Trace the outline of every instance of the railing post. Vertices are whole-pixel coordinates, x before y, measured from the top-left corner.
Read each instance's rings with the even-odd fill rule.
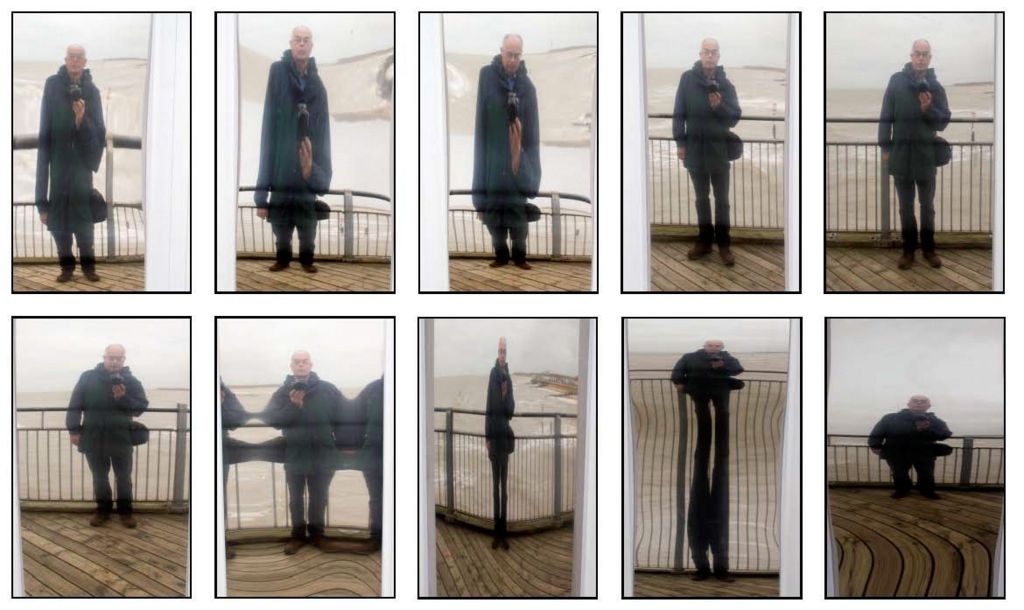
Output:
[[[105,192],[107,215],[106,227],[107,233],[107,239],[106,256],[108,260],[113,259],[116,255],[116,233],[117,225],[114,216],[114,202],[113,181],[114,172],[113,149],[113,136],[108,134],[106,139]]]
[[[965,437],[963,438],[961,467],[959,481],[960,486],[969,486],[971,483],[971,473],[973,469],[973,437]]]
[[[347,259],[353,255],[353,248],[355,232],[354,231],[354,199],[352,191],[346,190],[344,193],[344,225],[343,229],[344,233],[344,247],[343,256]]]
[[[887,242],[891,237],[890,209],[891,209],[889,172],[889,163],[885,156],[883,152],[879,165],[880,206],[881,224],[880,226],[881,232],[880,236],[883,242]]]
[[[552,192],[550,197],[552,218],[552,257],[557,257],[561,256],[561,249],[562,221],[560,211],[560,198],[558,192]]]
[[[450,522],[454,520],[454,510],[455,506],[454,491],[454,470],[453,431],[453,411],[449,408],[446,413],[445,440],[445,475],[446,497],[446,521]]]
[[[684,569],[684,538],[686,530],[685,492],[686,470],[686,459],[688,436],[688,423],[685,393],[681,390],[677,390],[678,413],[680,422],[676,475],[676,532],[673,551],[673,571],[679,573]]]
[[[562,523],[562,444],[561,421],[561,415],[556,414],[554,417],[554,445],[553,458],[554,470],[553,516],[555,525],[559,527]]]
[[[185,508],[184,495],[184,482],[186,462],[185,458],[187,443],[188,416],[187,405],[183,403],[177,403],[175,459],[173,477],[173,493],[172,508],[181,509]]]

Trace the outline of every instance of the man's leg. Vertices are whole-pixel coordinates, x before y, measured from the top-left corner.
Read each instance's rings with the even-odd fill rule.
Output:
[[[712,526],[708,528],[711,535],[710,545],[714,560],[714,574],[725,575],[729,570],[728,548],[729,536],[729,477],[728,473],[729,447],[729,390],[714,393],[711,397],[715,407],[714,424],[714,469],[711,487],[709,521]]]
[[[934,267],[941,267],[941,261],[935,254],[936,247],[934,238],[935,230],[935,220],[934,198],[936,186],[936,179],[933,175],[930,179],[918,181],[917,185],[921,211],[921,225],[920,229],[921,247],[926,259]]]
[[[308,519],[308,529],[311,538],[315,540],[324,535],[326,520],[326,512],[331,482],[335,474],[333,469],[315,470],[308,478],[309,494]]]
[[[511,259],[515,264],[520,265],[526,263],[528,230],[529,226],[528,222],[518,222],[509,226],[509,233],[512,244],[511,253]]]
[[[730,245],[730,213],[729,190],[730,169],[727,165],[723,170],[710,173],[710,180],[714,191],[715,205],[714,232],[715,240],[720,249],[728,249]]]
[[[301,540],[306,538],[305,498],[305,493],[307,476],[303,473],[289,472],[286,467],[286,479],[289,495],[289,511],[292,524],[291,533],[292,538]]]
[[[699,576],[705,576],[712,572],[708,557],[708,550],[710,545],[709,524],[711,495],[708,471],[711,446],[711,420],[708,395],[691,394],[691,399],[694,404],[697,428],[697,437],[694,452],[693,472],[691,484],[687,521],[687,530],[692,560]]]
[[[710,172],[692,170],[688,170],[695,194],[695,202],[699,231],[699,243],[709,248],[714,241],[715,232],[712,217],[710,203],[711,179]]]
[[[382,502],[383,474],[381,470],[364,470],[363,475],[367,487],[369,498],[369,523],[371,538],[379,542],[382,535]]]
[[[899,203],[899,210],[901,222],[901,232],[904,254],[912,256],[918,245],[918,228],[914,210],[915,184],[913,180],[901,177],[893,177]]]
[[[915,455],[913,465],[917,475],[917,488],[920,493],[928,497],[935,495],[935,481],[934,476],[935,458],[931,451],[931,447],[926,447],[927,454]]]
[[[121,515],[131,515],[133,511],[132,502],[133,491],[131,478],[132,474],[132,452],[123,455],[112,456],[111,460],[114,472],[117,491],[117,512]]]
[[[501,526],[501,499],[500,495],[501,467],[501,457],[499,453],[491,451],[489,455],[492,473],[492,497],[493,503],[492,516],[494,524],[492,548],[497,548],[498,542],[502,535],[500,530]]]
[[[276,261],[277,265],[288,265],[292,259],[292,234],[295,227],[293,223],[285,221],[271,224],[275,239]]]
[[[897,454],[886,458],[891,470],[894,484],[894,490],[896,495],[906,495],[910,491],[912,484],[909,474],[909,471],[912,465],[912,461],[905,458],[905,456]]]
[[[506,452],[499,461],[499,477],[500,483],[499,487],[500,497],[500,537],[504,540],[507,536],[508,489],[508,464],[509,456]]]
[[[94,497],[97,506],[96,511],[98,517],[102,517],[101,522],[113,511],[113,503],[112,492],[109,481],[109,474],[111,465],[109,456],[98,453],[84,453],[91,472]],[[96,526],[100,523],[92,523]]]
[[[61,277],[67,276],[69,280],[75,268],[75,259],[72,250],[73,233],[69,232],[61,232],[51,231],[57,250],[59,264],[62,272]]]
[[[510,259],[510,253],[507,238],[508,228],[503,224],[496,222],[487,226],[491,236],[492,244],[495,254],[495,260],[500,266],[508,263]]]
[[[306,266],[313,266],[315,249],[315,241],[317,229],[317,222],[297,226],[299,241],[299,260],[301,265]]]
[[[88,276],[95,275],[96,269],[96,259],[94,249],[94,225],[91,224],[80,228],[74,232],[79,251],[81,265],[83,273]]]

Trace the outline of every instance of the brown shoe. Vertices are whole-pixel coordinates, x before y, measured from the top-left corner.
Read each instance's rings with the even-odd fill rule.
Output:
[[[708,254],[712,251],[711,246],[702,242],[698,241],[687,251],[687,258],[690,260],[696,260],[701,258]]]
[[[723,264],[730,267],[734,265],[736,260],[734,255],[728,246],[724,247],[720,247],[719,252],[720,258]]]
[[[268,268],[270,272],[278,272],[288,268],[290,264],[277,262]]]
[[[303,538],[291,537],[284,547],[284,553],[288,555],[292,555],[298,552],[301,547],[305,545],[305,540],[301,539]]]
[[[137,519],[131,514],[122,514],[119,516],[121,522],[124,527],[128,528],[133,529],[137,527],[138,523]]]
[[[902,270],[906,270],[910,269],[914,262],[914,252],[904,252],[901,256],[898,261],[898,268]]]
[[[528,262],[525,261],[521,262],[515,263],[515,266],[523,270],[528,270],[532,269],[532,267]]]
[[[941,259],[934,250],[929,252],[924,252],[923,257],[929,264],[933,268],[939,268],[943,265]]]
[[[379,541],[373,540],[348,540],[334,539],[324,535],[314,535],[311,543],[323,552],[336,553],[346,553],[369,554],[379,550],[380,546]]]
[[[508,264],[508,262],[507,261],[503,262],[502,261],[494,260],[489,263],[489,267],[493,268],[497,268],[502,267]]]
[[[90,526],[97,527],[101,526],[109,521],[110,515],[104,512],[95,512],[89,522]]]
[[[310,273],[316,273],[318,272],[318,268],[313,264],[308,264],[310,265],[302,265],[302,268],[305,272]]]
[[[84,271],[84,275],[88,281],[97,282],[101,280],[101,277],[94,271]]]
[[[56,279],[57,282],[61,283],[70,282],[73,278],[73,271],[62,271]]]

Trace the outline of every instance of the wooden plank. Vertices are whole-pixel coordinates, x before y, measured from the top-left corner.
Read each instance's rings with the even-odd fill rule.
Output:
[[[673,241],[659,240],[651,243],[651,257],[652,289],[669,291],[698,291],[731,292],[764,291],[775,292],[784,290],[783,247],[778,245],[748,244],[735,245],[732,249],[736,259],[736,266],[728,267],[721,263],[719,255],[715,252],[695,261],[688,260],[686,253],[692,245],[692,241]]]
[[[634,575],[634,597],[655,598],[723,598],[778,597],[778,577],[773,575],[769,576],[737,576],[734,582],[725,583],[712,579],[705,581],[694,581],[691,574],[660,573],[636,571]]]
[[[302,597],[327,596],[379,597],[381,572],[380,553],[361,555],[342,553],[325,553],[310,545],[303,546],[295,555],[285,555],[281,543],[246,543],[234,545],[236,557],[227,562],[228,594],[234,596]]]
[[[241,291],[274,292],[286,291],[297,292],[370,292],[390,290],[390,263],[384,263],[321,261],[316,262],[319,272],[314,274],[306,273],[296,261],[289,269],[278,272],[271,272],[267,270],[273,261],[258,259],[237,259],[236,264],[236,289]]]
[[[489,268],[489,259],[449,258],[450,287],[452,291],[540,292],[591,292],[591,270],[590,263],[555,261],[530,261],[532,269],[528,271],[522,270],[511,264],[500,268]]]

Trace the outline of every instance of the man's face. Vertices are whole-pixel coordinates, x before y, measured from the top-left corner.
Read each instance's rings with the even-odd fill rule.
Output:
[[[704,347],[704,351],[709,354],[712,355],[718,354],[720,352],[724,349],[724,344],[722,341],[714,340],[710,340],[705,342]]]
[[[507,350],[507,345],[505,341],[499,342],[498,353],[497,357],[499,364],[503,366],[506,364]]]
[[[298,352],[292,355],[290,363],[290,368],[294,376],[298,378],[305,378],[309,376],[313,364],[311,360],[311,356],[306,352]]]
[[[931,58],[930,45],[925,42],[916,42],[913,46],[912,51],[910,56],[913,69],[916,71],[922,72],[928,69]]]
[[[84,48],[76,46],[72,46],[67,48],[65,59],[65,66],[68,73],[71,78],[77,80],[81,75],[87,63],[86,54]]]
[[[503,70],[509,75],[514,75],[518,70],[522,55],[522,40],[515,36],[511,36],[506,39],[501,48],[501,58]]]
[[[305,27],[298,27],[293,30],[290,42],[290,47],[293,59],[304,61],[310,57],[313,46],[312,34],[310,29]]]
[[[930,398],[923,396],[912,396],[908,402],[908,408],[917,413],[925,413],[931,407]]]
[[[713,70],[717,65],[720,57],[718,43],[711,41],[704,41],[699,52],[702,68],[706,70]]]
[[[103,361],[104,369],[109,373],[117,373],[123,368],[125,360],[125,351],[119,347],[113,346],[104,350]]]

